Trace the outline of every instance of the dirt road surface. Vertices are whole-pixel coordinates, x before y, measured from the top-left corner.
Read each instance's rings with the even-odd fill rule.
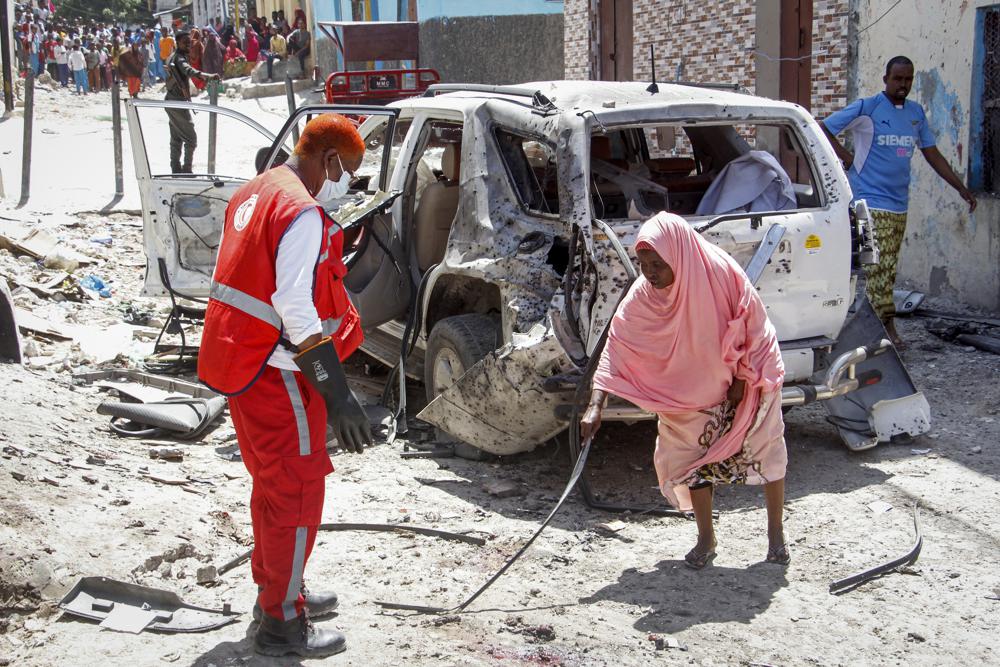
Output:
[[[392,533],[321,533],[306,574],[311,587],[333,587],[341,596],[339,615],[327,622],[347,633],[349,650],[326,662],[347,665],[714,665],[997,664],[995,637],[1000,591],[997,556],[1000,551],[1000,419],[996,384],[1000,357],[945,342],[924,330],[933,321],[915,317],[899,324],[909,346],[902,357],[933,407],[933,430],[926,436],[856,454],[846,451],[820,408],[797,408],[788,414],[787,534],[793,558],[788,568],[762,563],[767,548],[762,495],[758,488],[724,487],[717,490],[719,553],[714,565],[698,573],[683,568],[683,556],[696,540],[693,521],[635,515],[610,515],[589,509],[575,495],[523,559],[463,614],[435,616],[381,610],[376,600],[452,606],[480,586],[530,535],[560,494],[572,467],[564,442],[507,460],[403,459],[404,445],[431,442],[434,434],[411,417],[410,439],[377,446],[361,456],[334,453],[336,472],[328,478],[324,521],[394,523],[466,532],[488,538],[484,547]],[[102,345],[27,335],[28,365],[0,364],[4,408],[0,412],[0,665],[295,665],[296,659],[263,659],[252,652],[249,612],[256,593],[245,564],[207,586],[196,583],[197,569],[230,560],[250,544],[249,479],[241,463],[220,457],[234,448],[234,433],[228,417],[197,443],[118,438],[94,409],[112,395],[74,380],[72,374],[94,368]],[[163,320],[165,303],[137,296],[143,270],[140,219],[126,212],[96,213],[112,196],[108,94],[80,100],[63,91],[42,91],[38,94],[35,177],[39,190],[27,207],[15,210],[20,117],[0,123],[0,164],[9,197],[0,204],[0,222],[38,226],[96,261],[73,275],[101,277],[113,293],[108,298],[65,291],[81,301],[59,300],[17,285],[42,283],[55,272],[0,250],[0,273],[8,279],[18,307],[66,327],[93,326],[125,341],[100,368],[136,366],[151,347],[150,332]],[[116,633],[60,613],[57,602],[82,577],[98,575],[170,590],[194,604],[245,612],[238,622],[211,632],[185,635]],[[651,463],[653,429],[642,425],[607,427],[601,432],[586,475],[602,498],[661,507]],[[829,582],[907,552],[913,541],[910,511],[919,506],[925,544],[918,563],[838,597],[828,593]],[[281,123],[280,101],[231,103],[274,126]],[[130,162],[126,162],[127,193],[117,210],[138,209]],[[181,463],[149,458],[155,446],[180,447]],[[384,368],[365,378],[358,363],[358,382],[371,388],[384,379]],[[490,495],[486,486],[502,482],[511,487],[505,497]],[[942,301],[934,305],[956,311],[961,305]],[[152,478],[183,481],[169,486]]]

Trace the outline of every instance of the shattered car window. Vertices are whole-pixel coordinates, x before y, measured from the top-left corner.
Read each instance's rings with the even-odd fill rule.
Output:
[[[780,123],[734,123],[728,124],[676,123],[625,128],[596,134],[591,139],[591,197],[594,216],[605,219],[644,218],[664,209],[688,217],[751,211],[790,210],[818,207],[821,203],[814,177],[815,170],[791,127]]]
[[[192,155],[190,178],[200,176],[213,176],[228,179],[248,180],[257,174],[256,157],[259,150],[269,148],[273,140],[238,119],[219,113],[199,111],[190,113],[197,139],[197,144]],[[171,175],[170,135],[163,121],[165,114],[164,109],[155,107],[138,107],[137,112],[150,173],[154,177]],[[215,116],[214,155],[209,150],[212,139],[209,119]]]
[[[506,130],[497,128],[494,133],[501,155],[515,191],[524,207],[530,212],[542,214],[559,214],[557,169],[554,148],[546,142],[533,138],[522,136]]]

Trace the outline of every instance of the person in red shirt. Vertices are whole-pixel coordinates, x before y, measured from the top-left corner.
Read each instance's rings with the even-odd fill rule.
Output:
[[[307,124],[288,161],[255,177],[235,191],[228,205],[206,314],[198,365],[200,381],[229,397],[229,406],[243,460],[253,480],[250,508],[254,537],[251,571],[259,592],[253,615],[261,621],[254,639],[255,650],[268,656],[326,657],[344,650],[347,641],[340,632],[314,627],[308,619],[332,612],[338,603],[337,594],[306,589],[302,576],[320,524],[324,504],[325,476],[334,470],[325,446],[327,422],[334,428],[340,447],[359,454],[372,440],[368,417],[347,384],[341,362],[362,343],[361,321],[341,281],[348,271],[342,262],[343,232],[315,201],[320,192],[345,195],[350,173],[359,167],[366,147],[352,122],[337,114],[320,114]]]

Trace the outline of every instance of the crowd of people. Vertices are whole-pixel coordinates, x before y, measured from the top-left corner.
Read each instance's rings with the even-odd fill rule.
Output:
[[[273,63],[277,60],[299,60],[299,79],[307,76],[306,61],[311,52],[311,39],[304,12],[298,9],[291,25],[282,12],[273,12],[270,22],[264,17],[251,16],[238,30],[218,20],[201,28],[186,26],[178,20],[172,27],[154,24],[147,28],[119,23],[61,17],[49,0],[36,0],[32,4],[15,4],[14,43],[21,76],[48,74],[55,83],[82,95],[108,90],[116,80],[127,84],[130,96],[135,97],[166,79],[165,64],[177,48],[175,36],[179,31],[190,34],[191,44],[188,60],[195,69],[224,78],[249,75],[259,62],[267,62],[268,80],[273,79]],[[202,80],[192,79],[193,84],[200,90],[206,86]]]

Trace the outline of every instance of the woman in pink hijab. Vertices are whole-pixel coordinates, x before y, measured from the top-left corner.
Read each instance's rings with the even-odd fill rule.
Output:
[[[596,434],[607,394],[614,394],[658,415],[658,436],[653,460],[662,494],[678,509],[694,512],[699,534],[697,544],[685,557],[686,565],[699,570],[715,557],[716,543],[712,521],[712,485],[720,483],[764,484],[768,520],[768,562],[787,564],[791,558],[784,541],[782,512],[786,455],[780,397],[784,370],[776,335],[761,299],[739,265],[729,255],[706,240],[677,215],[662,212],[642,225],[635,247],[642,274],[627,293],[612,320],[609,336],[594,378],[591,401],[580,425],[584,440]]]

